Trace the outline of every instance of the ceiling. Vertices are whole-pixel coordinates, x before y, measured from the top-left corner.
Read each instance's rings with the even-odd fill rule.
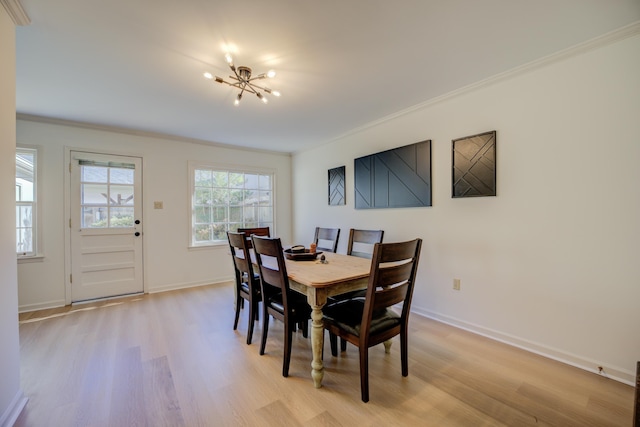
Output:
[[[294,152],[325,143],[358,128],[447,93],[594,38],[640,20],[640,0],[322,0],[177,0],[20,0],[32,24],[17,28],[17,63],[16,92],[18,113],[162,134],[210,142],[286,152]],[[233,54],[235,64],[252,67],[255,74],[274,69],[278,74],[266,85],[283,93],[265,105],[254,96],[245,96],[238,107],[232,105],[238,90],[203,78],[205,70],[225,78],[231,73],[223,57],[227,49]]]

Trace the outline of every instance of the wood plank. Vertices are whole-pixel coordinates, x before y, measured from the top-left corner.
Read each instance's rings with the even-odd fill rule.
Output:
[[[234,304],[233,287],[228,283],[112,301],[108,304],[85,305],[20,314],[21,368],[22,389],[30,400],[15,426],[63,425],[68,426],[152,425],[225,426],[281,425],[304,426],[406,425],[475,426],[575,426],[631,425],[633,417],[634,388],[417,315],[411,316],[409,338],[409,377],[401,377],[399,345],[393,345],[388,355],[381,345],[370,349],[370,403],[360,401],[358,352],[352,345],[337,357],[331,357],[328,341],[324,349],[325,375],[322,388],[315,389],[310,377],[311,345],[300,333],[294,333],[290,378],[281,377],[283,328],[281,322],[271,322],[265,356],[258,355],[259,340],[248,346],[245,341],[247,310],[242,311],[238,331],[233,331]],[[255,334],[261,335],[261,324],[256,324]]]

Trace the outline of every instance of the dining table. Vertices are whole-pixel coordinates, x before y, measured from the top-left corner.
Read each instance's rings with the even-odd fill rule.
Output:
[[[366,288],[370,273],[371,259],[334,253],[324,253],[324,262],[318,257],[314,260],[299,260],[285,259],[290,288],[295,291],[305,295],[312,310],[311,314],[312,326],[310,331],[312,352],[311,375],[316,389],[321,387],[324,374],[324,370],[322,358],[324,342],[323,308],[327,301],[328,297]]]
[[[367,288],[372,260],[366,258],[327,252],[318,252],[317,257],[312,259],[296,260],[285,257],[285,262],[289,284],[291,289],[306,296],[311,310],[312,327],[310,331],[312,352],[311,375],[316,388],[321,388],[324,371],[322,356],[324,343],[324,330],[322,309],[327,302],[328,297]],[[253,264],[258,268],[253,248],[250,248],[250,256]],[[262,261],[273,266],[274,260],[268,257]],[[389,344],[385,344],[387,349]]]

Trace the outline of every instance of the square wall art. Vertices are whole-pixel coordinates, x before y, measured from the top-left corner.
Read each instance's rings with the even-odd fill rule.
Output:
[[[496,130],[480,134],[452,140],[452,197],[457,198],[487,196],[496,196]]]

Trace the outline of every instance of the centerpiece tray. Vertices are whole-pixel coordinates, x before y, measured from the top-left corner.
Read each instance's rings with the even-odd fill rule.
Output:
[[[310,252],[309,249],[305,249],[304,252],[294,251],[290,248],[283,251],[286,258],[291,260],[300,261],[308,261],[315,260],[318,255],[322,254],[322,251]]]

